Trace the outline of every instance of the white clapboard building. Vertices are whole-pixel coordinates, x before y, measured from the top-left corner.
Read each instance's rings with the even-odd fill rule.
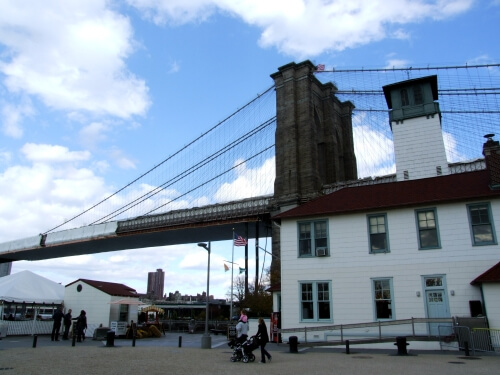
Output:
[[[487,135],[483,148],[484,159],[468,163],[452,164],[447,162],[441,127],[441,116],[437,99],[437,76],[431,76],[384,86],[384,92],[390,111],[390,121],[395,147],[396,174],[383,179],[349,185],[278,215],[274,218],[281,227],[281,289],[279,298],[275,298],[275,311],[281,311],[281,329],[309,327],[309,339],[325,339],[331,333],[313,328],[367,322],[380,322],[416,318],[441,318],[487,316],[490,328],[500,328],[500,249],[497,229],[500,225],[500,147],[493,134]],[[439,335],[437,324],[427,324],[419,328],[431,335]],[[378,335],[378,329],[374,326],[365,330],[367,334]],[[302,339],[305,333],[298,331],[292,334]]]

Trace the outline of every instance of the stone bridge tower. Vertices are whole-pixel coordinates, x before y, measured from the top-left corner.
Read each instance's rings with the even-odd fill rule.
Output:
[[[337,89],[333,83],[322,84],[314,75],[315,67],[309,60],[299,63],[291,63],[278,68],[278,72],[271,75],[275,82],[277,106],[277,128],[275,137],[276,171],[272,209],[274,213],[282,212],[315,198],[321,194],[323,186],[337,182],[357,179],[357,170],[353,139],[352,123],[351,119],[354,106],[351,102],[341,102],[335,95]],[[272,237],[273,259],[280,259],[280,241],[279,226],[273,225]],[[279,270],[279,264],[273,261],[272,271]]]

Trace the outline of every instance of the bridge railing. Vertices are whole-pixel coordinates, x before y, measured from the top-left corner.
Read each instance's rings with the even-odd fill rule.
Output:
[[[145,216],[118,222],[118,226],[117,233],[138,230],[145,228],[151,229],[157,227],[180,225],[197,221],[204,221],[206,222],[218,220],[225,220],[237,217],[258,215],[270,212],[268,207],[272,196],[262,196],[260,197],[250,198],[236,201],[186,209],[173,211],[162,214]]]

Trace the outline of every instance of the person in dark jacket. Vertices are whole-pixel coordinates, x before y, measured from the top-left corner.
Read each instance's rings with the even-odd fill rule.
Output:
[[[81,312],[77,319],[76,323],[77,337],[77,342],[82,342],[80,341],[85,340],[85,331],[87,328],[87,323],[86,312],[82,309]]]
[[[272,359],[272,356],[267,351],[265,348],[266,345],[269,341],[269,336],[267,331],[267,327],[262,317],[261,316],[258,320],[258,331],[256,335],[257,338],[260,345],[261,353],[261,359],[260,363],[266,363],[266,356],[269,361],[273,360]]]
[[[72,314],[71,316],[72,310],[73,309],[69,309],[67,313],[64,316],[64,322],[63,320],[64,327],[63,340],[68,340],[69,332],[71,326]]]
[[[53,326],[51,334],[51,341],[59,341],[59,336],[61,325],[62,320],[64,316],[63,311],[62,313],[61,307],[57,307],[53,314]]]

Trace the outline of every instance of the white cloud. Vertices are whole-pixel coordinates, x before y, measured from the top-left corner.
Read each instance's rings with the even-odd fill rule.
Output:
[[[128,3],[138,8],[149,19],[158,24],[180,24],[190,22],[202,22],[218,11],[240,18],[247,23],[258,27],[262,30],[259,43],[263,48],[271,47],[276,48],[285,54],[300,58],[315,56],[328,51],[340,51],[389,37],[405,39],[409,37],[401,25],[418,22],[424,19],[444,19],[466,11],[472,6],[474,0],[287,0],[276,1],[260,0],[198,0],[194,1],[174,0],[128,0]]]
[[[170,63],[170,68],[168,69],[168,73],[171,74],[176,73],[180,71],[180,63],[176,61],[174,61]]]
[[[227,200],[227,196],[235,200],[245,198],[270,194],[274,191],[273,179],[268,176],[275,176],[275,157],[265,160],[263,165],[256,168],[247,168],[246,162],[241,164],[241,161],[236,161],[234,165],[238,165],[235,169],[236,177],[233,181],[224,183],[217,191],[215,195],[215,200],[219,202]],[[256,183],[257,180],[263,183]]]
[[[0,58],[0,72],[5,76],[4,83],[11,93],[24,93],[38,97],[47,106],[58,110],[81,111],[127,118],[134,115],[144,115],[149,106],[148,89],[144,81],[133,75],[126,67],[125,61],[134,50],[133,34],[129,19],[109,9],[109,0],[67,1],[48,0],[41,2],[30,2],[13,0],[2,2],[2,12],[0,12],[0,43],[5,46],[5,51]]]
[[[358,170],[358,175],[360,178],[372,176],[380,176],[395,173],[394,152],[393,141],[381,133],[366,125],[362,125],[362,119],[358,119],[359,116],[354,118],[355,124],[353,128],[354,144]]]
[[[385,67],[386,69],[401,68],[405,68],[409,66],[409,62],[408,60],[400,59],[391,59],[389,60],[388,60],[386,65]]]
[[[109,132],[110,128],[108,125],[101,122],[93,122],[88,125],[80,129],[79,135],[81,139],[81,143],[87,148],[93,149],[97,147],[99,143],[105,141],[107,138],[106,133]]]
[[[0,198],[0,237],[5,241],[43,232],[71,217],[81,212],[83,208],[102,199],[107,190],[103,179],[95,174],[92,170],[81,165],[90,161],[91,154],[87,151],[72,151],[62,146],[28,143],[23,146],[20,151],[31,164],[26,166],[19,165],[8,167],[0,173],[0,190],[2,194]]]
[[[469,159],[464,154],[460,153],[457,149],[457,142],[454,136],[451,134],[447,132],[443,131],[443,141],[444,141],[447,158],[447,161],[451,163],[452,163],[461,161]]]
[[[135,169],[136,167],[135,162],[123,154],[123,151],[116,148],[114,148],[111,152],[111,157],[117,166],[122,169]]]
[[[65,285],[80,278],[104,281],[124,283],[142,293],[146,293],[147,279],[148,273],[161,267],[165,272],[165,293],[173,292],[178,289],[182,294],[196,294],[206,290],[207,252],[193,244],[162,247],[127,250],[108,253],[85,255],[38,261],[21,261],[13,263],[13,273],[21,271],[26,269]],[[230,278],[223,268],[224,257],[221,253],[231,251],[230,241],[229,243],[219,242],[212,243],[210,286],[210,293],[219,298],[223,298],[230,285]],[[235,258],[235,261],[244,264],[244,258]],[[255,262],[249,262],[252,267]]]
[[[91,155],[89,151],[70,151],[67,147],[56,145],[39,144],[27,143],[22,147],[21,151],[27,159],[35,163],[42,162],[60,163],[84,161],[90,159]]]
[[[18,105],[14,105],[7,103],[3,104],[1,108],[1,117],[2,131],[6,136],[18,139],[23,136],[24,130],[22,126],[22,122],[25,117],[29,117],[34,114],[34,110],[30,101],[29,98],[24,98]]]
[[[126,0],[126,2],[142,11],[144,16],[157,24],[165,24],[178,25],[190,22],[201,22],[206,20],[213,14],[216,9],[214,6],[216,2],[209,0],[191,0],[187,1],[171,0],[160,1],[156,0]]]
[[[12,157],[12,156],[11,152],[5,151],[0,151],[0,164],[7,164],[11,161]]]

